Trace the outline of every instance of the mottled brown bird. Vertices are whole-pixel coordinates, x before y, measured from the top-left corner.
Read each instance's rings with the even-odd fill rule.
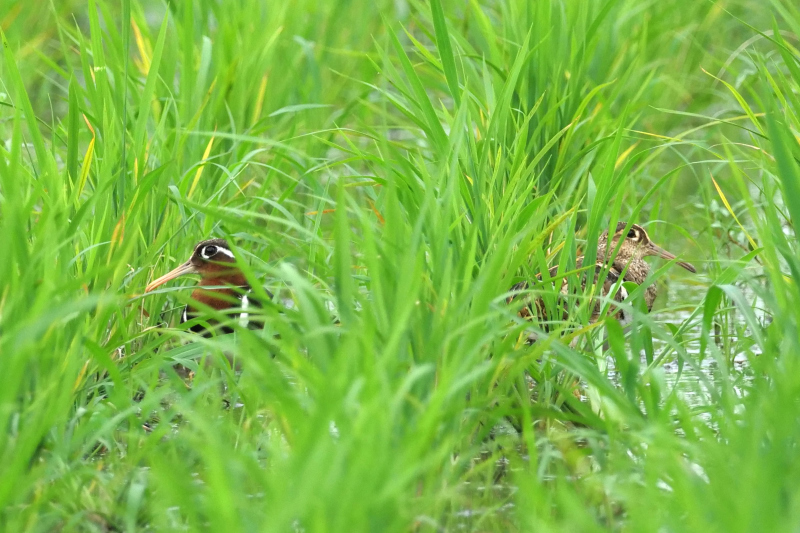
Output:
[[[610,294],[619,279],[641,285],[650,273],[650,266],[643,258],[649,256],[655,256],[670,260],[676,259],[675,255],[661,248],[651,241],[646,231],[639,225],[633,224],[626,230],[627,222],[619,222],[610,239],[607,229],[598,238],[594,280],[596,284],[603,269],[607,271],[600,294],[605,297],[610,297],[617,302],[622,302],[629,294],[621,284],[615,294]],[[506,303],[512,303],[517,297],[524,298],[524,304],[518,315],[529,320],[537,317],[543,324],[544,329],[549,330],[548,323],[554,320],[566,320],[569,312],[563,300],[559,305],[561,317],[548,316],[545,303],[541,297],[532,299],[530,294],[520,295],[531,286],[527,280],[513,286]],[[649,313],[657,296],[657,288],[654,282],[645,289],[644,300]],[[625,325],[633,319],[622,309],[612,315]],[[602,306],[600,300],[593,305],[590,323],[598,320]],[[679,261],[678,265],[695,274],[697,270],[690,263]],[[568,295],[568,280],[562,279],[560,291],[562,295]],[[584,256],[579,256],[576,262],[577,269],[583,268]],[[551,278],[556,276],[558,267],[554,266],[549,272]]]
[[[264,325],[253,320],[252,313],[254,307],[262,307],[261,303],[253,294],[250,286],[241,270],[236,263],[236,259],[227,242],[223,238],[202,241],[196,245],[191,256],[186,262],[150,283],[144,291],[149,292],[178,277],[188,274],[196,274],[200,276],[199,286],[191,293],[191,300],[225,313],[237,320],[241,327],[260,328]],[[234,330],[226,324],[219,327],[215,320],[210,319],[200,323],[193,324],[190,329],[194,332],[209,335],[215,330],[220,333],[230,333]],[[202,311],[190,303],[182,311],[181,324],[203,315]],[[267,291],[268,297],[273,296]]]

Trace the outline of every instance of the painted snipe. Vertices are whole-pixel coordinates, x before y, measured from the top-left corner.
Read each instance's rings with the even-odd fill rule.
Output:
[[[606,229],[598,238],[594,279],[595,283],[603,270],[607,270],[602,289],[598,291],[603,297],[610,297],[617,302],[622,302],[628,295],[627,290],[621,285],[613,295],[609,294],[620,279],[640,285],[644,283],[650,271],[650,266],[643,258],[649,256],[655,256],[670,260],[676,259],[676,256],[653,243],[644,228],[636,224],[631,224],[629,228],[627,222],[619,222],[612,236]],[[521,317],[529,320],[536,317],[543,322],[543,326],[547,331],[548,315],[544,301],[540,298],[531,299],[530,294],[526,294],[524,304],[519,313]],[[653,283],[645,289],[644,300],[649,313],[657,296],[657,286]],[[507,298],[507,304],[511,302],[531,286],[526,280],[513,286],[510,291],[512,295]],[[625,310],[620,309],[613,316],[625,325],[632,320]],[[602,306],[599,300],[592,308],[590,322],[597,322]],[[568,312],[561,303],[559,306],[561,317],[550,315],[549,320],[566,320]],[[689,263],[680,261],[676,264],[691,272],[696,273],[695,267]],[[560,293],[568,294],[568,282],[565,278],[561,283]],[[583,268],[584,256],[578,256],[575,268]],[[557,266],[549,270],[550,278],[557,276]]]
[[[212,239],[199,242],[195,247],[191,257],[187,261],[163,276],[153,281],[146,287],[145,292],[149,292],[169,281],[186,274],[195,274],[201,277],[198,287],[191,294],[192,300],[221,312],[237,320],[240,326],[252,329],[263,327],[263,323],[258,323],[252,312],[254,307],[263,307],[253,293],[250,286],[241,270],[236,264],[236,259],[227,242],[223,239]],[[228,325],[220,325],[210,319],[193,324],[190,329],[194,332],[209,335],[214,331],[221,333],[230,333],[234,330]],[[197,308],[190,303],[182,310],[181,323],[203,316],[202,310]],[[267,291],[268,296],[273,296]]]

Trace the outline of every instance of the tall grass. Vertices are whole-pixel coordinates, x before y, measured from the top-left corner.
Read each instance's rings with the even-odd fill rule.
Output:
[[[796,469],[800,277],[796,236],[800,116],[800,10],[788,0],[672,4],[630,0],[595,2],[257,2],[64,2],[45,7],[2,0],[3,59],[0,63],[0,244],[0,428],[0,522],[7,531],[263,530],[274,531],[789,530],[799,519]],[[578,254],[593,256],[598,234],[620,219],[645,224],[653,239],[702,267],[695,278],[659,262],[650,277],[663,294],[653,314],[638,313],[628,333],[612,320],[590,325],[591,289],[570,293],[576,310],[567,321],[546,328],[519,320],[508,287],[558,266],[558,277],[573,277]],[[144,296],[146,283],[187,258],[197,240],[226,236],[259,295],[277,294],[263,310],[265,329],[204,340],[184,332],[177,320],[189,294],[179,283]],[[552,284],[534,282],[531,291],[553,304]],[[633,292],[625,306],[641,309],[641,289]],[[178,362],[194,372],[190,381],[174,369]],[[525,343],[532,328],[540,340]]]

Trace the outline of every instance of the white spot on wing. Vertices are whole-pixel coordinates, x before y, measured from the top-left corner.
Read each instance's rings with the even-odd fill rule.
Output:
[[[624,327],[630,324],[634,320],[630,312],[623,309],[620,311],[621,317],[619,321],[620,325]],[[620,286],[619,292],[622,300],[628,299],[628,292],[624,286]]]
[[[242,310],[239,316],[239,323],[241,327],[246,328],[249,323],[249,313],[245,311],[249,308],[249,300],[247,294],[243,294],[241,300],[241,306]]]
[[[181,317],[181,323],[187,322],[188,321],[188,317],[187,312],[188,306],[184,306]]]

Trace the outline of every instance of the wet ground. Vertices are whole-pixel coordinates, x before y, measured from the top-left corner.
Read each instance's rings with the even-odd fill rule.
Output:
[[[738,396],[746,395],[747,385],[752,379],[748,358],[758,356],[758,347],[746,342],[748,332],[740,315],[733,309],[724,316],[728,324],[715,329],[715,346],[707,349],[705,356],[701,358],[701,312],[693,316],[695,308],[702,306],[708,287],[697,282],[690,284],[677,280],[670,285],[668,299],[662,299],[660,309],[654,310],[652,316],[661,324],[672,324],[679,328],[685,328],[681,337],[687,358],[681,363],[666,341],[654,336],[654,352],[656,357],[665,350],[669,352],[663,361],[654,365],[654,371],[662,374],[665,391],[676,394],[689,406],[697,410],[697,417],[714,427],[712,412],[716,403],[714,399],[722,385],[731,386]],[[449,526],[459,530],[469,531],[481,529],[480,525],[488,513],[494,513],[492,520],[507,520],[513,524],[515,486],[511,485],[507,476],[503,476],[497,483],[488,486],[466,483],[464,495],[476,502],[475,507],[467,506],[453,512],[455,519]],[[608,377],[614,381],[618,379],[613,358],[608,357],[604,361]],[[504,458],[498,461],[497,471],[508,471],[508,460]],[[497,505],[487,505],[487,490],[497,497]],[[641,354],[641,369],[648,367],[645,355]],[[678,294],[682,302],[692,302],[685,305],[679,305],[674,302]]]

